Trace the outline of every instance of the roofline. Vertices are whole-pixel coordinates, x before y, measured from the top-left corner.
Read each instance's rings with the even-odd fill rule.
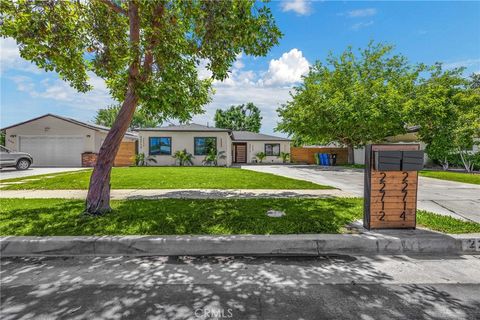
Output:
[[[252,141],[288,141],[288,142],[292,141],[291,139],[281,138],[272,139],[233,139],[231,140],[235,142]]]
[[[169,130],[162,128],[139,128],[132,131],[139,131],[137,132],[143,131],[147,131],[166,132],[231,132],[231,130],[227,129],[223,129],[217,128],[217,130],[198,130],[192,129],[188,130],[184,129],[174,130]]]
[[[0,131],[4,131],[11,128],[15,127],[35,121],[46,117],[51,116],[60,120],[66,121],[71,123],[74,124],[81,126],[97,131],[103,131],[108,132],[109,130],[96,127],[80,121],[73,119],[71,119],[53,114],[49,113],[46,114],[23,122],[22,122],[15,124],[9,126],[4,128],[1,128]],[[127,132],[124,134],[132,137],[136,137],[134,134]]]

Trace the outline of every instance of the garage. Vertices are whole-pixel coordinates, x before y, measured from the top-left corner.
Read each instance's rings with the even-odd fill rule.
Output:
[[[19,151],[31,154],[34,160],[34,166],[65,166],[80,167],[82,164],[82,155],[84,144],[83,137],[79,136],[75,136],[71,137],[67,136],[19,136]]]
[[[0,129],[5,135],[5,146],[11,150],[29,153],[33,159],[33,166],[38,167],[90,167],[95,164],[100,148],[108,133],[110,128],[88,122],[84,122],[68,117],[51,114],[47,114],[42,116],[35,118]],[[115,166],[128,166],[133,164],[136,152],[137,133],[127,132],[121,143],[120,149],[115,160]]]

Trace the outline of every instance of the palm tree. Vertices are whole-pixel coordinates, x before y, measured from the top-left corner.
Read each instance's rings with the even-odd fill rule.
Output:
[[[290,153],[286,152],[280,152],[280,153],[279,157],[281,158],[283,163],[289,162],[290,158]]]
[[[265,152],[258,152],[256,155],[256,157],[259,161],[261,164],[263,161],[266,157],[266,156]]]
[[[212,165],[217,166],[218,164],[218,160],[221,159],[225,159],[226,157],[224,150],[217,153],[216,153],[215,149],[212,148],[208,153],[203,161],[202,161],[204,165]]]
[[[192,159],[194,158],[192,154],[187,152],[185,148],[184,150],[179,150],[174,153],[173,158],[175,158],[175,162],[179,161],[178,162],[180,166],[189,165],[193,165],[193,163]]]

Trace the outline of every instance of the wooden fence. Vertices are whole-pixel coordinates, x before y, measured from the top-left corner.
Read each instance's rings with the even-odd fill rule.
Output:
[[[348,164],[348,148],[320,147],[291,147],[291,161],[294,163],[300,163],[315,164],[316,162],[314,158],[314,153],[325,153],[336,154],[337,156],[336,165]]]

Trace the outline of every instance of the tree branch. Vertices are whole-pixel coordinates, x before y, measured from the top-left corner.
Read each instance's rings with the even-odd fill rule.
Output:
[[[119,6],[116,5],[116,4],[109,0],[98,0],[103,3],[113,10],[114,11],[120,14],[127,16],[127,11],[123,9]]]
[[[164,6],[161,4],[155,8],[153,13],[152,28],[152,33],[148,40],[149,43],[146,52],[142,69],[143,77],[146,78],[151,74],[153,63],[154,61],[153,50],[158,43],[158,39],[155,37],[155,33],[161,25],[161,20],[163,16],[164,10]]]

